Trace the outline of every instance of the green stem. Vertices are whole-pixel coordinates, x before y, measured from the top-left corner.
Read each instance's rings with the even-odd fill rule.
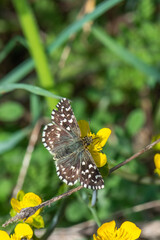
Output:
[[[22,30],[28,42],[30,52],[35,64],[37,74],[39,78],[40,84],[40,86],[46,89],[48,89],[53,88],[54,84],[54,82],[50,72],[46,55],[40,38],[39,33],[38,27],[32,11],[30,6],[27,0],[13,0],[13,4],[17,12],[22,28]],[[47,98],[48,105],[53,108],[53,105],[58,101],[53,99]]]
[[[84,200],[80,194],[79,192],[76,192],[78,199],[83,203],[81,204],[85,204],[86,205],[88,209],[91,213],[94,219],[98,226],[99,228],[101,226],[101,222],[94,207],[91,206],[89,202],[88,204],[88,200]],[[87,194],[86,192],[85,194]]]
[[[101,222],[99,218],[95,209],[95,208],[88,206],[88,207],[92,214],[94,219],[98,226],[99,228],[101,226]]]

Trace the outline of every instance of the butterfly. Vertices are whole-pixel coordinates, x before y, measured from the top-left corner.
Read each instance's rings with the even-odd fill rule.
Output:
[[[78,179],[81,185],[85,188],[92,189],[92,190],[104,188],[104,182],[102,177],[94,161],[92,156],[87,147],[92,141],[92,137],[87,137],[81,138],[81,134],[79,126],[72,109],[69,100],[64,97],[57,105],[57,110],[53,109],[51,114],[51,118],[52,122],[45,126],[42,135],[42,141],[45,148],[53,155],[53,159],[55,160],[56,170],[60,180],[71,186],[77,183]]]

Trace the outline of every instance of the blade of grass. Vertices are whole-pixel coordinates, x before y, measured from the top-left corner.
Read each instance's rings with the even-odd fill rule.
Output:
[[[93,217],[99,228],[101,226],[101,222],[98,216],[95,208],[90,206],[88,206],[88,208],[92,214]]]
[[[2,94],[18,89],[22,89],[41,96],[48,97],[56,99],[61,99],[62,97],[56,95],[46,90],[39,87],[27,84],[19,83],[11,83],[9,84],[4,84],[0,85],[0,94]]]
[[[31,128],[32,127],[27,127],[25,128],[20,130],[12,134],[12,136],[8,139],[4,141],[0,141],[0,154],[2,154],[14,148],[21,140],[25,138],[28,133],[30,132]]]
[[[106,0],[99,4],[92,13],[86,15],[81,19],[75,22],[66,28],[56,39],[55,41],[48,46],[47,51],[49,55],[52,55],[56,49],[62,45],[70,36],[74,34],[81,29],[86,22],[90,21],[99,17],[100,16],[105,12],[116,5],[117,4],[122,2],[124,0]],[[34,66],[34,61],[31,59],[27,59],[17,67],[6,75],[5,77],[1,79],[1,83],[11,83],[16,82],[20,80],[33,70]]]
[[[108,1],[104,1],[98,5],[97,6],[94,11],[86,15],[82,18],[79,20],[78,20],[73,24],[72,24],[62,32],[59,36],[56,41],[55,41],[51,44],[50,45],[47,49],[47,52],[48,50],[49,54],[52,54],[54,51],[56,49],[66,41],[70,36],[74,34],[82,28],[85,23],[95,19],[102,15],[105,12],[117,4],[123,1],[124,0],[106,0]]]
[[[22,79],[33,70],[34,66],[34,62],[31,58],[24,61],[12,70],[1,79],[1,84],[8,84],[12,83],[17,82]]]
[[[4,47],[0,53],[0,63],[3,61],[14,48],[17,44],[18,43],[22,44],[23,46],[27,48],[28,46],[26,41],[23,37],[19,36],[17,36],[15,37],[8,42],[8,44]]]
[[[152,77],[158,80],[160,75],[160,72],[156,69],[147,64],[131,53],[120,45],[110,37],[107,34],[102,28],[95,26],[93,26],[91,31],[92,33],[104,46],[108,48],[117,55],[125,61],[134,67],[148,76]]]
[[[30,94],[30,103],[31,117],[31,121],[34,126],[38,120],[40,117],[40,116],[42,109],[42,105],[40,101],[40,97],[39,96],[34,94]]]
[[[40,86],[41,86],[46,89],[52,89],[52,93],[53,92],[54,82],[53,76],[51,74],[46,54],[44,50],[43,45],[41,41],[38,27],[33,13],[29,3],[27,0],[20,0],[22,1],[16,0],[12,0],[13,4],[17,12],[18,17],[22,28],[22,30],[28,42],[29,50],[33,59],[35,64],[35,68],[40,82]],[[51,99],[46,97],[47,103],[48,101],[48,105],[52,110],[52,106],[56,104],[57,101],[55,99]]]

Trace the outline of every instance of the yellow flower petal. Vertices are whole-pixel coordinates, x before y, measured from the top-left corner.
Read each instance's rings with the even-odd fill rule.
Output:
[[[97,167],[99,167],[99,168],[104,166],[107,162],[107,156],[103,153],[95,151],[92,151],[90,147],[89,150],[95,162]]]
[[[93,238],[93,240],[101,240],[101,239],[98,235],[97,237],[94,233]]]
[[[17,198],[22,200],[18,201],[17,199],[13,198],[11,199],[11,203],[13,210],[12,208],[11,213],[14,217],[15,216],[15,212],[20,212],[20,211],[22,208],[31,207],[38,205],[42,202],[41,198],[37,195],[31,192],[30,192],[26,194],[22,191],[21,191],[17,194]],[[36,219],[34,222],[34,217],[35,219],[37,215],[38,216],[41,210],[40,208],[37,212],[27,219],[25,222],[30,224],[34,225],[34,227],[38,226],[38,228],[43,227],[44,227],[44,222],[42,217],[40,215],[39,222]]]
[[[30,192],[26,194],[25,195],[23,198],[22,203],[21,201],[22,208],[31,207],[33,207],[40,204],[42,202],[41,198],[37,195],[31,192]],[[39,215],[40,211],[42,210],[40,209],[38,210],[30,217],[26,220],[26,223],[32,224],[33,222],[33,218],[35,218],[35,216]]]
[[[155,154],[154,159],[155,167],[159,169],[160,169],[160,154],[156,153],[158,154]]]
[[[125,221],[117,231],[117,237],[118,235],[122,238],[121,239],[125,238],[123,239],[130,240],[134,240],[138,239],[141,233],[141,231],[134,223],[127,221],[126,222]]]
[[[110,238],[113,239],[110,237],[113,237],[116,229],[116,225],[115,221],[111,221],[111,222],[104,223],[97,231],[98,236],[102,238],[103,239],[107,239],[106,236],[107,236],[109,240]]]
[[[33,215],[27,218],[27,220],[25,220],[25,223],[27,223],[31,225],[33,224],[33,219],[35,216],[35,214],[33,214]]]
[[[27,239],[31,239],[33,235],[33,231],[29,225],[25,223],[19,223],[15,228],[15,233],[16,237],[21,239],[22,238],[27,237]]]
[[[23,206],[26,207],[30,207],[35,206],[41,203],[42,202],[41,198],[37,195],[31,192],[30,192],[26,194],[25,195],[23,198],[22,203],[23,201]]]
[[[6,240],[10,240],[10,238],[7,232],[6,232],[2,230],[0,230],[0,239]]]
[[[21,208],[21,204],[17,199],[13,198],[11,200],[11,205],[12,207],[17,213],[20,212]]]
[[[81,138],[85,137],[86,136],[90,133],[90,128],[88,122],[84,120],[80,120],[79,119],[78,124],[80,128],[81,134]]]
[[[99,146],[102,148],[106,143],[111,133],[111,130],[108,128],[103,128],[99,130],[96,135],[95,138],[99,138]]]

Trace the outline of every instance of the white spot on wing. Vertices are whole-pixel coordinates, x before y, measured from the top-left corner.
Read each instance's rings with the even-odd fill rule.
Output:
[[[73,119],[69,119],[68,122],[71,123],[73,122]]]
[[[63,179],[63,182],[67,184],[69,182],[65,179]]]
[[[93,165],[91,164],[89,164],[89,169],[93,167]]]
[[[54,124],[50,123],[46,126],[54,126],[52,125]]]
[[[69,111],[71,109],[70,105],[67,109],[66,107],[66,111]]]
[[[48,127],[48,125],[45,125],[44,129],[45,131]]]
[[[50,151],[52,149],[49,147],[49,146],[45,148]]]
[[[72,186],[74,184],[71,182],[69,182],[68,185]]]
[[[59,139],[60,135],[59,132],[58,134],[57,132],[56,134]]]

